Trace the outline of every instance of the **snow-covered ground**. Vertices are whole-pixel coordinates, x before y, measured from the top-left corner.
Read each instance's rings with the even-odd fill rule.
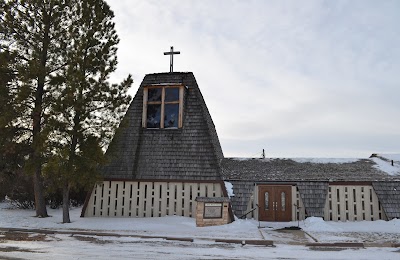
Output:
[[[75,208],[71,210],[71,224],[62,224],[61,210],[49,210],[50,218],[35,218],[33,210],[11,209],[7,203],[0,203],[0,228],[48,229],[52,230],[73,231],[80,230],[113,233],[123,236],[108,236],[53,234],[41,235],[33,233],[27,235],[26,239],[12,239],[4,232],[0,234],[0,259],[94,259],[218,259],[322,259],[400,259],[400,250],[392,247],[370,247],[358,249],[346,249],[338,251],[313,250],[303,244],[316,241],[321,242],[361,242],[381,244],[386,243],[400,243],[400,220],[384,221],[338,222],[326,222],[318,218],[310,218],[305,221],[300,221],[300,227],[307,233],[276,230],[290,226],[297,226],[297,222],[284,223],[262,222],[251,220],[238,220],[228,225],[211,227],[196,227],[194,219],[185,217],[171,216],[159,218],[79,218],[81,208]],[[238,239],[244,240],[255,239],[273,240],[276,247],[272,247],[219,243],[214,242],[215,238]],[[145,238],[125,236],[132,235],[155,237],[167,236],[172,237],[187,237],[194,238],[194,242],[176,241],[165,240],[160,238]]]

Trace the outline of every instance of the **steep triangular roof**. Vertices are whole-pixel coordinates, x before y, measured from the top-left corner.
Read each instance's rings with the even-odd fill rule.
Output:
[[[105,178],[139,179],[210,180],[221,180],[220,169],[220,161],[223,157],[221,146],[212,120],[194,76],[191,72],[183,73],[175,72],[173,73],[162,73],[146,75],[137,92],[126,114],[121,127],[117,132],[106,154],[110,162],[101,170]],[[183,127],[178,129],[147,129],[142,127],[143,97],[143,87],[163,84],[181,84],[185,86],[183,104]]]

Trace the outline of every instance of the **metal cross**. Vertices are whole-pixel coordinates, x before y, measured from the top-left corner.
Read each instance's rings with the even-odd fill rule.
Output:
[[[173,48],[173,46],[170,47],[170,52],[164,52],[164,55],[170,55],[170,73],[174,72],[173,71],[173,55],[176,54],[180,54],[180,51],[175,51],[174,53]]]

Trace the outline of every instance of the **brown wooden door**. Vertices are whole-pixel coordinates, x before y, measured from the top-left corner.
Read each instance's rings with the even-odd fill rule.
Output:
[[[261,185],[258,187],[259,213],[259,220],[264,221],[292,221],[291,192],[291,186],[285,185],[274,186],[270,185]]]

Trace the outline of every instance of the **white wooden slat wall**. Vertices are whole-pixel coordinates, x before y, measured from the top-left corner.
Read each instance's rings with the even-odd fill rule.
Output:
[[[90,217],[160,217],[168,215],[174,215],[190,217],[195,217],[196,204],[195,200],[197,196],[208,197],[223,197],[220,183],[192,183],[170,182],[146,182],[124,181],[105,181],[96,185],[91,195],[86,209],[85,216]]]
[[[334,221],[358,221],[367,220],[369,221],[382,219],[386,219],[376,194],[372,186],[367,185],[363,186],[337,185],[330,185],[324,211],[324,219]]]

